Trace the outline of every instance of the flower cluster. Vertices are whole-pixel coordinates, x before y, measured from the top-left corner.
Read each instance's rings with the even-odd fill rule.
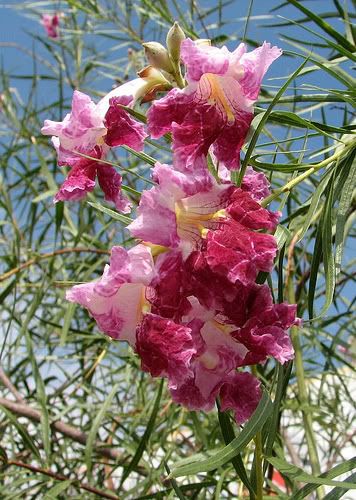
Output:
[[[127,341],[141,359],[141,368],[155,377],[166,377],[173,400],[192,410],[210,410],[218,396],[223,410],[233,409],[237,423],[243,423],[257,407],[261,392],[259,380],[241,368],[266,361],[270,356],[283,363],[293,358],[293,350],[287,331],[293,324],[298,324],[295,305],[274,304],[269,286],[255,283],[260,272],[271,272],[277,249],[274,233],[280,214],[262,207],[260,201],[269,194],[269,185],[264,175],[248,168],[239,187],[231,182],[229,170],[238,168],[240,152],[253,116],[253,104],[257,98],[262,78],[272,61],[280,55],[280,50],[266,43],[248,54],[243,43],[233,52],[183,38],[174,25],[171,41],[179,39],[180,56],[177,60],[177,47],[168,43],[169,53],[157,43],[145,44],[157,68],[146,68],[139,78],[115,89],[95,105],[87,95],[75,91],[71,111],[62,122],[46,121],[42,133],[52,135],[60,165],[68,165],[71,169],[55,200],[78,200],[94,188],[96,175],[108,201],[113,201],[118,209],[125,211],[130,208],[120,192],[121,177],[103,161],[111,147],[125,145],[142,150],[146,129],[128,113],[139,97],[151,101],[157,90],[172,89],[163,97],[153,101],[147,114],[147,132],[153,139],[172,132],[173,166],[157,163],[151,173],[155,186],[142,193],[135,220],[127,228],[138,243],[129,250],[116,246],[112,248],[110,263],[98,281],[75,286],[67,292],[67,299],[85,307],[94,318],[100,330],[114,339]],[[180,61],[186,65],[186,86],[178,89],[180,66]]]

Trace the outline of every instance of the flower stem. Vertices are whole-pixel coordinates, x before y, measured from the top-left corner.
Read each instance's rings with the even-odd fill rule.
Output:
[[[272,194],[265,198],[260,204],[264,207],[277,198],[282,194],[289,191],[301,182],[308,178],[308,177],[322,168],[328,165],[333,162],[341,159],[345,155],[347,151],[355,147],[356,145],[356,140],[353,140],[331,156],[320,162],[315,164],[307,170],[298,176],[291,180],[282,187],[278,189],[273,191]]]

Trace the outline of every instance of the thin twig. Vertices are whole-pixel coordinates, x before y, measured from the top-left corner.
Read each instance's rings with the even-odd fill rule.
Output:
[[[17,402],[21,403],[25,403],[25,401],[22,395],[12,383],[0,365],[0,379],[4,386],[8,388],[11,393],[15,396]]]
[[[77,247],[72,248],[67,248],[61,249],[51,252],[39,255],[25,262],[17,267],[10,270],[0,276],[0,282],[7,279],[13,275],[18,273],[34,264],[35,264],[39,261],[53,257],[59,255],[70,253],[78,253],[83,252],[110,255],[110,251],[102,249],[93,249]]]
[[[17,415],[28,418],[33,421],[37,422],[41,422],[41,412],[24,403],[18,403],[4,398],[0,398],[0,404]],[[87,435],[75,427],[67,424],[61,421],[55,421],[51,423],[51,427],[56,431],[85,446],[87,442]],[[110,448],[104,443],[97,441],[95,444],[95,450],[99,455],[116,460],[125,458],[122,453],[116,450]]]
[[[70,478],[53,472],[47,469],[40,468],[20,461],[15,460],[11,460],[7,462],[7,466],[12,466],[11,465],[27,469],[33,472],[43,474],[52,478],[58,481],[63,481],[72,480]],[[102,498],[106,498],[112,500],[117,500],[120,498],[115,495],[109,494],[89,485],[85,483],[81,483],[78,479],[73,479],[72,481],[80,488],[96,495]]]

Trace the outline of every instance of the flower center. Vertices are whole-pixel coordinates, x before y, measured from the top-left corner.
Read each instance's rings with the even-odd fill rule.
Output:
[[[205,73],[201,78],[201,83],[206,84],[209,88],[208,102],[217,106],[224,111],[227,117],[229,123],[235,122],[235,117],[230,104],[221,85],[220,85],[218,76],[210,73]]]
[[[191,207],[184,199],[176,202],[175,205],[175,211],[177,226],[177,234],[183,239],[194,240],[195,236],[204,237],[206,236],[206,232],[212,227],[212,223],[221,219],[226,215],[225,210],[211,211],[206,208]]]

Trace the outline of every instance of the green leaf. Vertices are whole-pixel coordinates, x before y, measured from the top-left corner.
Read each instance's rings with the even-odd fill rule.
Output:
[[[302,239],[308,230],[312,222],[314,215],[316,211],[319,206],[319,202],[322,194],[325,190],[327,186],[333,172],[332,168],[325,173],[325,174],[319,182],[317,187],[311,199],[307,214],[306,214],[302,228],[297,231],[299,236],[298,241]]]
[[[201,459],[201,455],[194,455],[188,459],[178,462],[171,472],[171,477],[179,477],[187,475],[193,475],[198,473],[210,471],[222,466],[226,463],[230,461],[239,454],[262,428],[271,413],[273,406],[270,398],[267,392],[263,389],[263,394],[260,402],[256,410],[252,416],[238,436],[226,446],[218,451],[211,457],[207,459]]]
[[[175,493],[176,493],[177,498],[179,498],[179,500],[186,500],[187,497],[185,496],[179,487],[178,483],[176,482],[174,478],[170,478],[169,480]],[[165,463],[165,468],[168,474],[170,474],[170,470],[168,464]]]
[[[53,487],[48,490],[47,491],[44,496],[44,500],[56,500],[60,494],[64,492],[73,482],[73,480],[64,480],[56,483]]]
[[[343,254],[345,225],[347,220],[347,214],[353,202],[353,194],[356,183],[356,170],[355,151],[353,151],[348,158],[346,167],[349,172],[343,187],[340,199],[336,216],[335,248],[335,257],[336,277],[340,273],[341,269],[342,256]]]
[[[356,468],[356,457],[351,459],[347,460],[342,463],[337,465],[328,471],[324,473],[320,474],[319,478],[332,479],[340,475],[350,471]],[[318,486],[314,484],[308,484],[301,489],[291,497],[291,500],[300,500],[311,494]],[[344,489],[338,488],[339,492],[342,491],[342,494],[346,494],[345,493]]]
[[[287,227],[280,225],[278,225],[274,234],[275,240],[276,238],[277,246],[278,250],[280,250],[289,239],[290,241],[291,236],[291,232]]]
[[[278,102],[279,99],[283,94],[292,82],[298,75],[307,63],[307,58],[297,69],[287,80],[281,88],[274,97],[272,101],[268,107],[266,111],[264,111],[261,119],[258,123],[256,128],[253,134],[241,166],[240,174],[238,178],[238,185],[241,184],[242,179],[245,171],[249,162],[251,156],[257,142],[259,136],[264,126],[274,107]]]
[[[351,43],[322,18],[304,6],[300,1],[296,0],[289,0],[289,3],[293,5],[300,10],[305,14],[330,36],[336,40],[342,46],[346,49],[351,52],[355,52],[355,46]]]
[[[153,431],[159,407],[163,389],[164,379],[162,379],[159,385],[153,407],[147,426],[134,455],[131,461],[127,467],[124,471],[121,481],[121,485],[138,464],[143,454],[146,449],[149,438]]]
[[[345,495],[345,490],[342,488],[337,487],[330,491],[324,498],[324,500],[338,500]],[[355,472],[345,479],[345,482],[351,482],[356,483],[356,472]]]
[[[116,384],[112,389],[100,408],[100,409],[95,418],[90,431],[88,435],[85,450],[85,461],[87,468],[87,473],[90,481],[92,477],[92,469],[93,463],[92,456],[96,438],[99,429],[105,416],[105,415],[109,408],[114,397],[118,390],[119,384]]]
[[[98,203],[91,202],[87,202],[88,204],[97,210],[106,214],[112,217],[112,218],[121,222],[125,225],[129,225],[133,220],[129,217],[121,214]]]
[[[344,489],[356,489],[356,484],[336,481],[331,480],[326,477],[318,476],[317,477],[307,473],[298,467],[294,465],[288,463],[284,460],[280,458],[274,457],[264,457],[270,463],[280,472],[284,475],[291,479],[291,480],[310,484],[319,485],[337,486]],[[296,498],[292,496],[293,500]]]
[[[218,408],[218,415],[220,426],[223,436],[225,444],[227,445],[235,439],[235,434],[232,426],[230,420],[228,412],[222,412]],[[255,496],[255,492],[253,490],[251,483],[249,479],[242,459],[241,454],[237,454],[234,458],[232,458],[231,462],[234,467],[236,472],[243,483],[248,489],[250,493],[252,500]]]
[[[22,439],[24,444],[25,448],[31,451],[37,459],[41,461],[41,456],[39,452],[39,448],[34,441],[24,426],[19,422],[18,417],[14,415],[7,409],[0,404],[0,408],[6,416],[12,425],[16,428]]]
[[[332,219],[333,197],[334,192],[333,185],[334,176],[333,174],[329,187],[324,209],[323,217],[321,222],[322,226],[322,242],[323,264],[325,276],[325,301],[323,307],[318,316],[319,317],[323,316],[329,308],[332,302],[335,288],[336,277],[334,256],[333,254]]]
[[[66,342],[71,323],[73,317],[76,309],[76,304],[74,303],[69,303],[67,306],[66,311],[64,316],[64,320],[63,325],[61,330],[60,341],[60,345],[62,346],[66,344]]]

